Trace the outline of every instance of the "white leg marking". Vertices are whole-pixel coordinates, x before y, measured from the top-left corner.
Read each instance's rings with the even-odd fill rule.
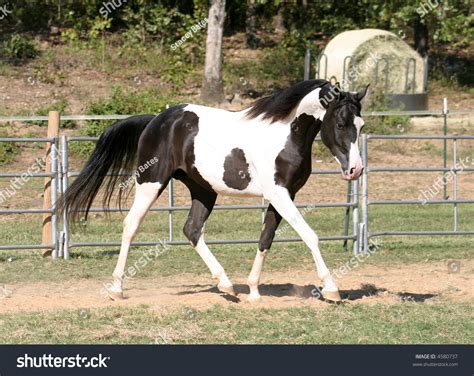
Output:
[[[124,225],[121,245],[119,257],[113,274],[113,285],[108,289],[110,297],[113,299],[122,297],[122,284],[124,275],[124,271],[127,259],[130,244],[138,231],[138,229],[147,211],[155,200],[162,185],[157,182],[155,183],[150,183],[136,184],[135,195],[134,201],[132,206],[124,221]]]
[[[275,187],[268,198],[271,203],[280,214],[295,230],[310,249],[316,265],[318,276],[324,283],[324,291],[329,292],[337,292],[338,290],[322,257],[318,246],[319,242],[318,236],[316,234],[306,222],[291,199],[287,190],[282,187]]]
[[[204,240],[204,236],[202,233],[195,248],[197,252],[201,257],[211,272],[213,278],[218,278],[218,284],[217,286],[220,291],[234,295],[233,285],[226,274],[224,269],[212,253],[208,247]]]
[[[258,287],[263,266],[264,262],[267,252],[267,250],[262,251],[258,250],[250,273],[248,279],[248,284],[250,289],[250,293],[248,297],[248,301],[256,301],[260,299],[260,296]]]

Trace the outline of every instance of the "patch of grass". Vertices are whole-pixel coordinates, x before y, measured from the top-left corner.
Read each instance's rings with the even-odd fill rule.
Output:
[[[81,278],[110,278],[117,259],[118,247],[93,247],[89,248],[71,248],[72,259],[68,261],[49,262],[44,260],[37,251],[0,251],[0,283],[6,283],[60,280],[66,281]],[[364,263],[382,266],[472,258],[472,236],[429,237],[423,236],[387,236],[373,239],[377,242],[378,250],[370,257],[365,259]],[[418,230],[449,229],[452,212],[444,205],[421,207],[394,206],[389,208],[377,207],[371,208],[370,231],[381,231],[389,229],[401,230],[405,229]],[[261,227],[259,211],[240,210],[238,215],[216,210],[208,221],[206,228],[207,239],[258,239]],[[191,247],[187,245],[173,247],[159,257],[153,259],[137,278],[151,278],[182,273],[206,275],[210,274],[201,259]],[[303,243],[279,243],[275,242],[266,261],[265,271],[314,270],[314,264],[310,252]],[[255,255],[257,244],[238,244],[222,245],[209,245],[230,276],[246,276],[251,268]],[[90,218],[87,230],[74,232],[71,242],[120,242],[123,216],[113,213],[110,224],[104,217]],[[39,243],[41,239],[41,218],[22,215],[22,221],[5,221],[0,228],[1,244],[18,244]],[[339,209],[321,209],[304,216],[320,236],[343,234],[344,210]],[[168,238],[168,213],[148,213],[135,241],[157,241]],[[352,253],[343,251],[342,241],[320,242],[322,254],[330,269],[339,268],[351,259]],[[466,205],[459,208],[461,229],[474,228],[473,209]],[[175,240],[185,240],[181,230],[187,212],[175,213]],[[133,265],[149,247],[134,248],[129,256],[128,265]],[[295,233],[290,229],[276,237],[295,237]],[[14,256],[16,261],[8,262],[8,258]],[[433,222],[432,218],[439,218],[439,222]],[[447,221],[444,226],[440,221]]]
[[[0,166],[5,165],[13,161],[16,155],[18,155],[20,151],[20,147],[16,143],[10,142],[0,142]],[[9,137],[7,130],[1,126],[0,131],[0,138],[4,138]],[[5,127],[9,127],[7,123]]]
[[[469,304],[448,305],[405,302],[388,306],[349,304],[316,309],[310,308],[273,309],[266,308],[252,309],[216,306],[202,311],[197,311],[190,317],[184,309],[164,314],[157,313],[145,306],[134,308],[118,308],[65,310],[45,313],[11,314],[0,315],[0,342],[21,344],[32,343],[72,344],[83,343],[128,343],[161,344],[165,343],[250,344],[394,344],[468,344],[474,341],[474,330],[472,308]]]

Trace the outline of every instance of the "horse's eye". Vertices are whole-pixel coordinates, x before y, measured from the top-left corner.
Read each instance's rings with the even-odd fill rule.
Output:
[[[337,124],[337,129],[341,129],[340,130],[344,128],[344,124],[340,123]]]

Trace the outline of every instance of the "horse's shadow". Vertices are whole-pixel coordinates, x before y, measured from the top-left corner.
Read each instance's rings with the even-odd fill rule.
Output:
[[[260,295],[272,297],[294,297],[302,299],[308,299],[315,298],[320,300],[324,300],[321,294],[322,287],[311,285],[299,285],[288,283],[283,284],[261,284],[259,287]],[[390,292],[384,288],[379,288],[372,284],[364,284],[358,289],[344,290],[340,290],[341,299],[348,301],[356,301],[365,298],[382,294],[387,292],[398,297],[403,301],[423,302],[438,295],[435,294],[422,294],[407,292]],[[245,294],[249,294],[249,289],[247,285],[243,284],[237,284],[233,286],[237,297],[226,294],[222,294],[216,287],[209,287],[206,285],[187,285],[189,290],[179,292],[175,295],[191,295],[201,293],[213,293],[222,295],[224,299],[234,302],[240,302],[238,295]]]

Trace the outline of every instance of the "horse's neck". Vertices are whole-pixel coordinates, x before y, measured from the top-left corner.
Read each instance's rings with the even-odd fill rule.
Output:
[[[304,156],[311,156],[312,145],[317,135],[320,131],[322,123],[320,119],[315,119],[312,115],[302,114],[297,117],[291,122],[291,140],[294,145],[300,154]]]

